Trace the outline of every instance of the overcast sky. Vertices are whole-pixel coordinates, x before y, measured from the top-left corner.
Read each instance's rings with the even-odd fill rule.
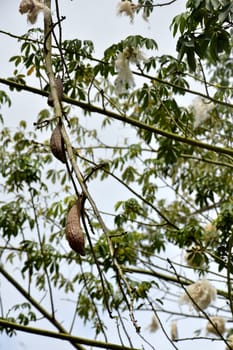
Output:
[[[110,45],[123,39],[129,35],[133,35],[138,34],[155,39],[159,46],[159,53],[168,54],[175,54],[175,43],[169,30],[169,26],[172,18],[183,10],[184,6],[184,0],[179,0],[174,4],[168,7],[164,7],[156,8],[148,24],[140,16],[135,18],[134,24],[130,24],[129,18],[122,16],[116,16],[116,8],[118,1],[112,0],[60,0],[61,16],[66,16],[66,20],[62,23],[63,27],[63,39],[82,39],[92,40],[95,45],[95,57],[102,58],[104,50]],[[21,119],[26,119],[32,129],[35,117],[42,108],[47,108],[44,98],[23,92],[21,93],[11,93],[13,104],[11,109],[4,108],[3,110],[5,119],[8,126],[14,130]],[[68,350],[72,347],[64,342],[52,340],[35,336],[31,336],[18,333],[17,337],[9,339],[4,337],[0,340],[0,349],[5,350],[39,350],[43,349],[50,350]],[[18,11],[20,1],[14,0],[1,0],[1,11],[2,15],[0,29],[14,34],[21,35],[25,33],[30,27],[26,20],[26,16],[21,15]],[[13,64],[8,64],[8,59],[12,56],[17,54],[17,46],[16,41],[0,33],[0,57],[1,77],[5,78],[12,74]],[[164,343],[164,337],[159,337],[163,333],[159,331],[155,335],[151,335],[151,339],[155,341],[155,348],[161,350],[170,350],[168,343]],[[1,293],[8,296],[10,305],[13,299],[17,302],[18,296],[9,287],[2,278],[1,281]],[[182,344],[176,344],[180,350],[189,350],[196,349],[196,344],[189,343],[189,346]],[[213,343],[208,342],[207,345],[211,346],[211,350],[218,349],[224,349],[222,345],[219,347],[218,343]],[[88,336],[89,332],[88,328],[81,328],[81,332],[82,336]],[[42,16],[40,16],[36,26],[43,26]],[[27,101],[27,97],[31,108],[25,108]],[[0,89],[8,90],[5,86],[0,86]],[[167,1],[160,0],[160,4]],[[140,346],[141,341],[137,342]],[[200,320],[200,328],[202,324]]]

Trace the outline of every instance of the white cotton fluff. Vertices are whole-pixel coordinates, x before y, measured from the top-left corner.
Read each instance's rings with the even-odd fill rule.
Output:
[[[36,0],[22,0],[19,7],[19,11],[22,15],[23,14],[27,13],[27,18],[30,23],[33,24],[35,23],[38,17],[38,14],[42,11],[43,11],[45,16],[47,16],[51,15],[51,11],[50,10],[42,1]]]
[[[126,92],[129,88],[134,86],[135,85],[133,75],[129,67],[129,61],[122,52],[118,54],[118,55],[115,62],[115,66],[118,73],[117,77],[115,81],[115,85],[116,91],[118,94]]]
[[[214,104],[206,99],[202,98],[198,96],[194,99],[190,108],[193,113],[194,117],[194,129],[198,127],[210,117],[210,113],[213,109],[214,108]]]
[[[211,283],[207,280],[202,279],[190,285],[186,288],[187,293],[184,293],[180,298],[180,303],[183,304],[189,304],[195,309],[198,311],[206,309],[216,297],[216,289],[213,285],[212,287]]]
[[[231,335],[227,338],[227,342],[229,346],[233,348],[233,335]],[[227,345],[225,349],[228,350],[229,350],[229,348]]]
[[[142,52],[138,49],[135,49],[131,47],[126,47],[123,51],[123,52],[118,53],[118,54],[115,61],[115,67],[118,72],[117,79],[116,77],[115,83],[116,93],[119,94],[126,92],[130,88],[135,86],[133,75],[130,69],[130,63],[138,64],[142,61],[145,61],[146,59]]]
[[[224,334],[225,330],[225,321],[223,317],[219,316],[212,316],[214,317],[210,317],[211,323],[210,320],[207,324],[206,329],[208,333],[213,333],[211,334],[219,335],[219,332],[222,336]],[[213,325],[214,323],[215,327]]]
[[[117,8],[117,14],[119,15],[124,14],[129,17],[130,17],[131,23],[132,23],[134,19],[134,15],[136,10],[138,6],[133,3],[129,1],[122,1],[118,3]]]
[[[178,331],[177,324],[174,320],[171,324],[171,338],[173,341],[177,340],[178,336]]]
[[[149,324],[148,328],[151,333],[156,332],[159,328],[159,323],[157,317],[153,315],[150,325]]]

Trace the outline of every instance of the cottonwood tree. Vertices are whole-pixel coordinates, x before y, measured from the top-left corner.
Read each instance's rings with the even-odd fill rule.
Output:
[[[105,49],[102,57],[96,57],[92,40],[62,40],[64,18],[59,8],[59,1],[22,0],[19,4],[19,11],[30,24],[28,32],[19,37],[11,33],[1,33],[15,38],[20,44],[20,51],[8,59],[16,66],[11,77],[1,77],[0,103],[11,105],[11,91],[18,92],[23,100],[25,92],[44,96],[44,109],[34,116],[34,128],[30,130],[25,120],[21,120],[16,131],[4,126],[5,115],[1,116],[0,150],[1,186],[0,226],[1,238],[1,283],[8,281],[8,287],[21,295],[22,303],[6,302],[1,295],[1,332],[13,336],[18,332],[32,333],[68,342],[71,348],[82,349],[98,348],[113,349],[157,349],[163,337],[164,349],[184,349],[211,344],[215,339],[220,349],[233,349],[231,323],[233,311],[232,293],[233,195],[232,171],[233,167],[232,106],[232,37],[233,3],[228,0],[187,0],[185,11],[173,19],[170,28],[176,41],[176,55],[158,54],[156,40],[133,34]],[[172,7],[176,1],[139,0],[137,3],[126,1],[119,2],[117,12],[134,25],[136,16],[143,16],[146,25],[155,9],[158,13],[163,6]],[[130,138],[113,138],[119,126],[130,131]],[[89,328],[89,338],[84,338],[79,330],[82,323]],[[44,16],[44,28],[37,28],[37,16]],[[193,95],[193,104],[184,102]],[[28,83],[32,75],[35,82],[33,86]],[[93,127],[85,120],[93,120]]]

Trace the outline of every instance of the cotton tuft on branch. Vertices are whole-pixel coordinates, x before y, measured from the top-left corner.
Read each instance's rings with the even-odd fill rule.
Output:
[[[230,346],[231,348],[232,347],[233,349],[233,335],[230,335],[227,339],[228,347],[227,345],[225,349],[228,350],[229,350],[229,347]]]
[[[131,23],[133,23],[135,12],[139,5],[135,5],[135,4],[129,1],[122,1],[118,3],[117,8],[117,14],[119,15],[124,14],[129,17],[130,17]]]
[[[126,92],[127,89],[131,87],[135,86],[133,75],[129,67],[129,60],[125,57],[124,53],[119,53],[116,59],[115,64],[116,69],[118,72],[117,79],[116,77],[115,83],[116,91],[118,94]]]
[[[182,295],[180,299],[180,303],[183,304],[189,304],[198,311],[206,309],[211,303],[213,301],[216,299],[216,288],[213,286],[211,284],[208,280],[200,280],[190,285],[186,288],[187,292]]]
[[[152,334],[152,332],[156,332],[159,328],[159,324],[158,320],[156,316],[153,316],[151,322],[148,327],[149,330]]]
[[[132,63],[136,64],[140,64],[141,61],[145,61],[146,59],[142,52],[140,50],[132,48],[133,47],[126,47],[123,51],[118,54],[115,61],[115,65],[117,72],[118,70],[118,75],[115,81],[116,93],[119,94],[126,92],[130,88],[135,86],[135,84],[132,72],[131,72],[129,64]]]
[[[202,123],[209,119],[210,115],[210,113],[213,109],[214,108],[214,104],[205,99],[198,96],[194,99],[192,104],[190,108],[193,113],[194,117],[194,128],[195,128],[199,127]]]
[[[218,316],[214,316],[209,319],[213,322],[208,322],[207,325],[206,329],[208,333],[213,333],[211,334],[219,335],[219,332],[222,336],[224,334],[225,330],[225,321],[222,317]],[[215,327],[213,325],[214,323]]]
[[[38,0],[22,0],[19,7],[19,11],[22,15],[23,14],[27,13],[27,17],[28,21],[32,24],[36,23],[37,17],[38,19],[38,14],[42,11],[43,11],[45,16],[49,16],[51,13],[50,9],[42,2]]]
[[[171,338],[174,342],[175,341],[178,339],[178,331],[177,324],[174,320],[171,324]]]

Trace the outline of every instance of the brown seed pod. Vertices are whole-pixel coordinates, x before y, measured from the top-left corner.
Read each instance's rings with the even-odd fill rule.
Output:
[[[81,195],[69,211],[67,216],[66,225],[65,232],[66,230],[66,237],[68,241],[71,248],[76,252],[83,256],[85,255],[85,248],[84,244],[85,244],[83,231],[82,230],[80,222],[82,207],[83,209],[84,198],[85,197]]]
[[[61,79],[59,75],[58,75],[56,79],[55,80],[57,90],[58,98],[60,102],[62,101],[63,93],[63,84]],[[54,105],[54,103],[53,98],[51,92],[48,97],[48,98],[47,102],[49,106],[53,107]]]
[[[64,164],[66,162],[66,158],[65,153],[64,144],[61,132],[61,124],[60,126],[59,122],[53,131],[50,140],[50,148],[53,155]]]

